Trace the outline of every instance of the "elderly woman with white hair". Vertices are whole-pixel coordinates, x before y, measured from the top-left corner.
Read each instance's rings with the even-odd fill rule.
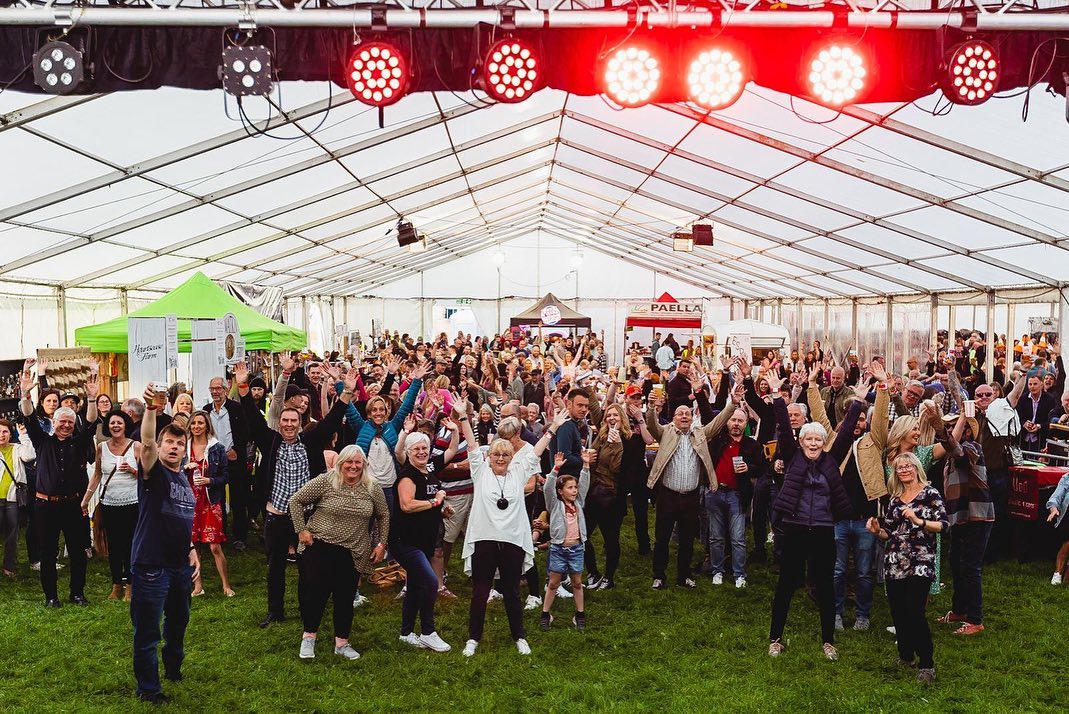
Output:
[[[839,464],[846,458],[854,438],[854,428],[863,408],[865,387],[857,387],[857,399],[849,405],[831,449],[824,451],[829,436],[823,426],[817,423],[802,424],[796,439],[784,399],[775,398],[773,407],[778,426],[777,456],[784,462],[784,480],[773,508],[773,523],[781,522],[784,542],[780,573],[772,609],[769,656],[778,656],[783,650],[782,638],[792,597],[796,590],[806,584],[806,570],[816,585],[821,625],[822,650],[828,660],[839,658],[834,643],[835,608],[833,579],[835,558],[834,523],[849,518],[852,512],[851,502],[840,473]]]
[[[450,430],[450,442],[445,452],[431,459],[431,439],[424,433],[403,431],[399,437],[397,449],[403,449],[404,464],[399,473],[396,486],[399,506],[390,540],[390,553],[405,568],[407,579],[402,610],[400,640],[406,644],[439,652],[448,652],[451,648],[435,631],[434,608],[439,589],[438,576],[431,565],[443,518],[453,515],[453,507],[445,503],[447,493],[442,487],[439,475],[456,454],[459,446],[459,431],[452,421],[443,418],[442,425]],[[420,619],[421,629],[419,636],[414,633],[417,613]],[[465,411],[457,411],[458,405],[454,404],[453,409],[458,418],[466,418]]]
[[[469,455],[474,494],[464,546],[465,569],[472,577],[472,596],[469,612],[469,638],[463,651],[464,657],[474,655],[483,634],[487,601],[496,572],[500,573],[504,602],[511,634],[521,655],[531,654],[523,623],[523,606],[520,601],[519,582],[521,575],[532,567],[534,560],[533,540],[524,496],[534,490],[540,471],[540,457],[567,416],[563,410],[534,447],[526,444],[518,451],[505,439],[497,438],[490,445],[485,457],[479,449],[473,448]],[[467,444],[473,444],[477,441],[469,420],[458,417]]]
[[[390,511],[383,491],[366,467],[366,456],[358,445],[350,445],[342,449],[333,468],[308,482],[291,497],[288,510],[299,539],[300,565],[300,605],[304,628],[299,657],[303,659],[314,659],[317,633],[328,598],[333,600],[334,653],[350,661],[360,657],[349,641],[353,617],[353,602],[360,575],[371,575],[373,564],[382,561],[386,552],[385,542],[390,530]],[[377,523],[376,532],[381,535],[380,542],[372,544],[370,523],[374,519]],[[311,517],[306,520],[306,509],[315,507]]]

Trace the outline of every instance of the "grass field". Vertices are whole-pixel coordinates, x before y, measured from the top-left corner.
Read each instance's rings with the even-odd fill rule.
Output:
[[[460,600],[438,604],[438,630],[455,649],[446,655],[413,650],[397,642],[400,610],[393,593],[370,593],[373,602],[357,611],[352,641],[363,657],[354,663],[340,660],[330,650],[329,609],[315,661],[297,659],[300,629],[296,600],[296,567],[290,567],[288,621],[264,631],[255,627],[265,611],[264,556],[254,552],[230,556],[236,598],[225,599],[206,552],[206,596],[194,600],[182,683],[164,683],[173,710],[206,712],[299,711],[585,711],[704,711],[937,712],[1066,711],[1069,664],[1065,643],[1069,625],[1069,590],[1048,585],[1050,569],[1043,563],[1003,563],[985,572],[987,633],[964,640],[933,620],[950,606],[949,588],[928,606],[935,633],[938,683],[925,689],[893,666],[896,657],[885,600],[878,590],[871,632],[841,632],[839,663],[821,658],[816,610],[803,591],[796,594],[787,630],[787,652],[775,661],[766,655],[770,603],[776,577],[764,566],[751,567],[750,588],[714,587],[706,576],[695,590],[650,591],[649,563],[627,542],[617,588],[589,596],[587,632],[581,634],[564,625],[571,618],[571,601],[557,601],[557,624],[549,634],[538,630],[535,612],[527,618],[533,657],[519,657],[510,640],[501,603],[489,607],[486,635],[475,658],[464,658],[468,588],[461,575],[451,579]],[[110,587],[106,561],[92,559],[87,590],[92,606],[45,610],[36,576],[22,563],[18,580],[0,582],[0,712],[115,711],[149,708],[134,701],[131,662],[131,628],[125,604],[103,600]],[[60,593],[66,592],[65,570],[60,572]]]

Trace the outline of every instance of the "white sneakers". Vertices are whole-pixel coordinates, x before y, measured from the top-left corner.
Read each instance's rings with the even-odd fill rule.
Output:
[[[367,597],[359,593],[357,593],[353,601],[353,607],[356,608],[360,607],[366,604],[370,601]]]
[[[747,587],[747,582],[745,577],[738,577],[735,581],[735,587],[738,589],[743,589]]]
[[[524,609],[528,611],[538,609],[542,604],[542,599],[534,594],[528,596],[526,600]]]
[[[499,592],[492,588],[489,593],[487,600],[488,604],[497,600],[503,600],[503,595]]]
[[[531,654],[531,648],[527,640],[522,638],[516,641],[517,652],[521,655],[527,656]],[[474,655],[479,641],[469,639],[466,643],[462,653],[466,657],[470,657]]]
[[[436,652],[443,653],[451,650],[451,646],[443,640],[435,631],[428,635],[420,635],[418,640],[421,645]]]
[[[723,579],[723,574],[717,573],[712,576],[712,585],[722,585],[724,580]]]
[[[1062,574],[1059,572],[1055,572],[1050,581],[1050,585],[1058,585],[1062,584],[1063,580]]]
[[[572,593],[562,584],[558,587],[557,592],[557,597],[560,598],[569,599],[574,597]]]
[[[414,633],[410,633],[408,634],[399,636],[399,640],[404,643],[419,649],[427,647],[422,643],[421,638]]]
[[[315,651],[316,637],[302,637],[299,653],[299,657],[302,659],[315,659]]]

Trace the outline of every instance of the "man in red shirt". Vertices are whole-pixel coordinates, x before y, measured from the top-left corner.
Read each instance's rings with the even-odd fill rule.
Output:
[[[756,440],[743,434],[748,420],[744,410],[738,408],[727,421],[727,429],[720,432],[710,441],[709,448],[719,486],[716,491],[707,491],[704,496],[704,507],[708,521],[709,549],[714,585],[724,584],[725,534],[729,534],[731,542],[731,562],[736,588],[746,588],[746,518],[753,492],[753,482],[765,473],[766,465],[762,448]]]

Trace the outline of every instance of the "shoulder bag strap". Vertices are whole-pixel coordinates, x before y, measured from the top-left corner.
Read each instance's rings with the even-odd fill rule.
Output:
[[[103,502],[106,490],[110,482],[117,470],[119,464],[125,457],[133,445],[134,441],[131,439],[127,446],[122,453],[117,459],[115,465],[110,472],[101,489],[100,497],[99,501]],[[102,442],[101,447],[103,449],[107,449],[108,447],[106,442]]]

